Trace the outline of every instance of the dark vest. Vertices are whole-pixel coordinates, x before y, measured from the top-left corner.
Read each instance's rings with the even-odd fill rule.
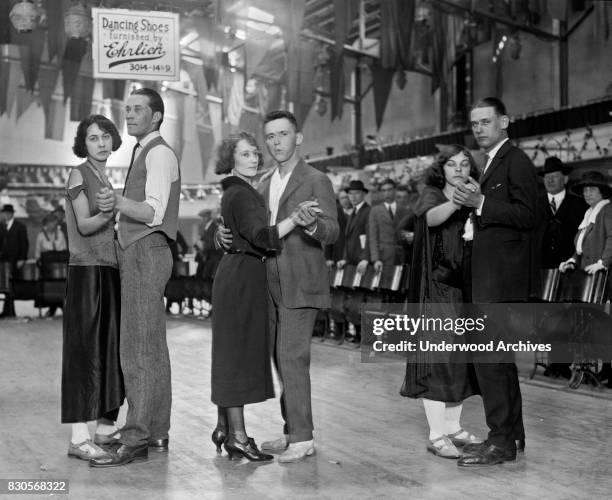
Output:
[[[163,232],[169,239],[176,240],[181,181],[179,167],[179,175],[177,180],[172,183],[166,210],[161,225],[151,227],[143,222],[137,221],[121,213],[119,221],[118,237],[120,245],[124,249],[136,241],[154,232]],[[138,202],[146,201],[145,188],[147,175],[145,159],[150,150],[154,147],[162,145],[171,149],[163,139],[158,136],[145,145],[133,164],[128,174],[124,190],[125,197]]]

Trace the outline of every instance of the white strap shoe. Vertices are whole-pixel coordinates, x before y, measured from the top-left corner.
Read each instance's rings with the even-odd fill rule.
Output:
[[[284,435],[274,440],[266,441],[261,444],[261,451],[282,451],[286,450],[289,444],[287,435]]]
[[[300,461],[311,455],[315,454],[314,440],[310,440],[294,443],[290,443],[286,451],[281,454],[277,460],[281,463],[292,463]]]

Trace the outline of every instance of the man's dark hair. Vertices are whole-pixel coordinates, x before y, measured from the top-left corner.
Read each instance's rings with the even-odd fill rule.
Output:
[[[116,127],[109,119],[102,115],[94,114],[82,120],[78,125],[73,147],[73,151],[76,156],[80,158],[86,158],[88,155],[86,144],[86,139],[88,128],[93,124],[97,124],[100,129],[110,134],[112,138],[112,151],[116,151],[122,144],[122,140]]]
[[[265,117],[264,120],[264,126],[269,122],[279,119],[286,119],[292,123],[296,132],[298,131],[298,126],[296,118],[293,113],[285,110],[277,110],[269,112]]]
[[[144,88],[137,89],[131,92],[131,95],[143,95],[147,97],[149,102],[149,106],[154,114],[156,112],[161,112],[161,118],[157,125],[156,131],[157,129],[158,131],[163,121],[165,110],[163,100],[158,92],[150,88],[142,87]]]
[[[379,184],[380,188],[385,185],[390,185],[395,189],[397,188],[396,182],[389,178],[384,178]]]
[[[493,107],[495,112],[500,116],[507,115],[506,108],[503,102],[499,98],[495,97],[486,97],[482,99],[473,104],[471,110],[477,109],[475,108]]]

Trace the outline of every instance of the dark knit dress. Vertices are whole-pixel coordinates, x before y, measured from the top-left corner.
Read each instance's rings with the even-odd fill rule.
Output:
[[[469,212],[465,209],[457,210],[441,225],[427,228],[425,217],[427,211],[448,201],[442,190],[428,185],[423,191],[415,209],[417,218],[413,251],[412,272],[410,282],[409,300],[414,303],[426,300],[435,303],[448,303],[452,314],[461,315],[461,303],[471,300],[470,271],[470,246],[463,243],[462,235]],[[405,379],[399,394],[413,398],[423,398],[445,402],[460,402],[470,396],[480,393],[473,365],[469,363],[460,363],[453,360],[454,353],[449,353],[448,363],[432,363],[427,358],[427,354],[419,353],[418,358],[407,363]],[[425,251],[430,251],[432,271],[431,278],[432,289],[428,291],[427,260]],[[458,337],[451,332],[446,340],[450,342],[462,342],[464,337]],[[429,231],[429,248],[426,247],[425,231]]]
[[[221,181],[224,192],[221,204],[221,211],[225,225],[231,229],[233,238],[232,249],[222,257],[214,279],[212,298],[213,311],[212,322],[212,348],[211,401],[220,407],[234,407],[262,401],[274,397],[269,340],[268,297],[266,266],[262,257],[280,248],[277,227],[268,225],[268,215],[263,198],[253,187],[238,177],[232,176]]]

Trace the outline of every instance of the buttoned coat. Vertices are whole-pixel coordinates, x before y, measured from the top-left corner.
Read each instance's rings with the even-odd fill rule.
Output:
[[[282,240],[282,247],[277,256],[266,261],[267,266],[278,266],[281,290],[284,306],[288,308],[329,308],[331,304],[328,272],[325,262],[324,246],[335,242],[339,231],[335,198],[331,182],[325,174],[300,160],[295,167],[280,199],[277,217],[278,222],[291,215],[301,202],[315,199],[323,213],[318,215],[315,233],[309,235],[302,227],[297,227]],[[262,178],[258,189],[265,201],[268,212],[270,212],[269,201],[271,173]]]
[[[384,203],[371,207],[369,216],[368,229],[368,237],[371,262],[382,261],[384,265],[395,265],[402,264],[404,260],[404,250],[398,236],[398,222],[402,220],[409,212],[407,208],[401,205],[397,204],[393,220]]]
[[[537,216],[537,185],[535,169],[532,163],[523,151],[506,141],[501,147],[480,180],[481,190],[485,198],[480,216],[475,217],[472,264],[473,301],[478,303],[526,301],[530,295],[534,294],[539,285],[539,260],[537,254],[537,236],[535,231]]]

